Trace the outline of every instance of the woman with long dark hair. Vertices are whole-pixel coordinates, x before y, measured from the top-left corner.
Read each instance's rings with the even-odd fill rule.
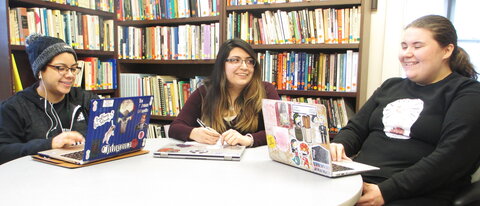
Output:
[[[280,99],[273,85],[261,80],[261,69],[256,58],[256,54],[250,45],[246,42],[240,39],[231,39],[223,43],[219,50],[213,70],[209,78],[204,81],[204,85],[198,88],[188,99],[177,118],[170,124],[169,136],[180,140],[187,141],[193,140],[202,143],[215,144],[219,139],[230,145],[258,146],[267,144],[266,143],[263,119],[261,111],[263,98],[274,99]],[[203,128],[197,122],[197,118],[204,122],[209,128]]]

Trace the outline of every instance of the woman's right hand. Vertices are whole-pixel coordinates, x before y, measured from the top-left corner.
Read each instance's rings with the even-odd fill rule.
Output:
[[[219,133],[212,129],[205,128],[201,127],[197,127],[192,130],[189,138],[197,142],[207,144],[216,144],[218,140],[221,136]]]
[[[330,143],[330,150],[332,161],[353,161],[348,157],[347,157],[345,152],[344,147],[342,144],[336,143]]]

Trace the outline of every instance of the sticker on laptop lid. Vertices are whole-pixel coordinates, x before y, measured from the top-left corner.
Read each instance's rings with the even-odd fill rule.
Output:
[[[114,100],[112,99],[105,99],[103,102],[102,107],[106,108],[111,107],[113,107],[114,103]]]

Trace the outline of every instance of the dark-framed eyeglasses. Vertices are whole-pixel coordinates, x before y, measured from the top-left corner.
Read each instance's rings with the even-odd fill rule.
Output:
[[[81,67],[77,66],[68,67],[63,65],[46,65],[55,68],[58,72],[59,74],[64,75],[69,71],[74,75],[76,75],[81,71]]]
[[[229,58],[225,60],[225,61],[232,65],[237,66],[241,66],[245,61],[246,66],[250,67],[254,67],[256,64],[256,60],[252,58],[248,58],[244,60],[239,58]]]

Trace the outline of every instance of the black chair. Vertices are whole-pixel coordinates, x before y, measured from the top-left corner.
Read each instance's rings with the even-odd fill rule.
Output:
[[[460,192],[455,198],[453,204],[455,206],[480,206],[480,167],[472,176],[472,184],[471,184]]]

